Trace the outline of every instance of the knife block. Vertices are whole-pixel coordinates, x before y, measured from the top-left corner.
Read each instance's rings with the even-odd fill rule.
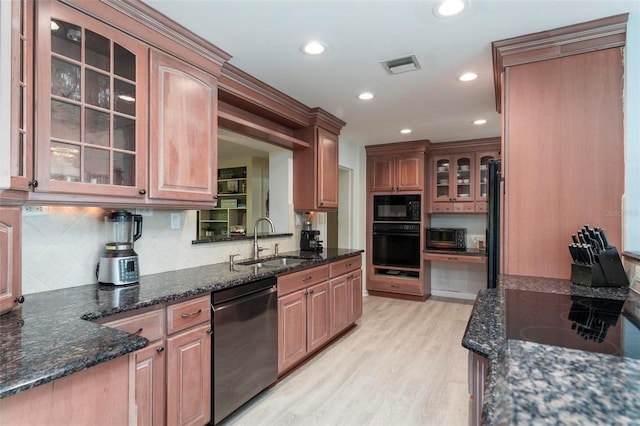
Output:
[[[597,263],[590,265],[572,263],[571,274],[571,281],[576,284],[593,287],[629,287],[629,282],[625,272],[616,247],[612,247],[596,255]]]

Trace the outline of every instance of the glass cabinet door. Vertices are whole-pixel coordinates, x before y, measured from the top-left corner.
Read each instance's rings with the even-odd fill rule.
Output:
[[[38,57],[43,59],[37,78],[40,83],[37,98],[39,104],[38,123],[43,129],[36,143],[39,156],[36,163],[39,183],[46,190],[107,195],[138,195],[146,186],[144,174],[146,124],[144,118],[146,80],[142,69],[146,55],[144,46],[108,26],[91,20],[74,10],[55,2],[39,2],[39,36],[44,40],[39,45]]]
[[[434,201],[449,201],[452,196],[450,190],[451,181],[450,170],[451,170],[450,165],[451,160],[450,157],[437,157],[434,159],[435,165],[435,182]]]
[[[494,159],[498,158],[499,154],[496,152],[487,152],[483,153],[477,153],[477,161],[476,165],[477,169],[476,174],[476,201],[484,201],[487,199],[488,189],[488,161]]]
[[[456,178],[455,187],[455,196],[456,201],[473,201],[473,165],[474,159],[473,155],[467,155],[463,156],[459,156],[455,158],[455,180]]]

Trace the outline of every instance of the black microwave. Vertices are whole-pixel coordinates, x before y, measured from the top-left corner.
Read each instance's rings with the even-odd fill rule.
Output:
[[[373,195],[373,221],[390,221],[419,222],[421,219],[421,196],[418,194],[411,195]]]
[[[466,250],[466,228],[426,228],[426,248],[429,249]]]

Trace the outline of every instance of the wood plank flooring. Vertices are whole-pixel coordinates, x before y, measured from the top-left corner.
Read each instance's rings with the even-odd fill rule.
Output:
[[[433,297],[425,302],[416,302],[368,296],[364,299],[363,316],[358,322],[358,326],[313,359],[281,381],[252,400],[223,422],[224,426],[233,425],[332,425],[439,425],[463,426],[468,424],[467,352],[460,344],[472,307],[468,302]]]

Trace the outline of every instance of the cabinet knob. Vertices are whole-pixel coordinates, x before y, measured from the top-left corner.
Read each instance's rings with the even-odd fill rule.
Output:
[[[207,329],[206,332],[208,335],[212,335],[213,334],[213,330],[211,329]]]
[[[140,195],[145,195],[147,191],[144,189],[140,189],[139,192]]]
[[[28,182],[28,186],[34,188],[34,189],[38,187],[38,182],[37,180],[33,180]]]
[[[24,296],[21,295],[21,296],[15,298],[14,301],[16,303],[21,304],[23,303],[25,299]]]
[[[314,291],[313,290],[309,290],[309,294],[313,294]]]
[[[162,353],[165,349],[164,347],[158,347],[156,350],[158,354]]]

